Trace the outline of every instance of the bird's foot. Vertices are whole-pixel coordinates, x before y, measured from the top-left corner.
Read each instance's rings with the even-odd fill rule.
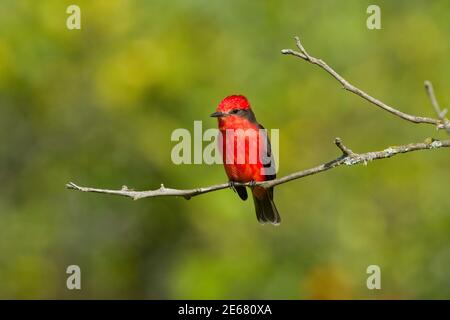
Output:
[[[255,180],[251,180],[249,183],[249,187],[252,188],[256,186],[256,181]]]
[[[230,180],[228,183],[230,188],[236,193],[237,192],[236,189],[235,182]]]

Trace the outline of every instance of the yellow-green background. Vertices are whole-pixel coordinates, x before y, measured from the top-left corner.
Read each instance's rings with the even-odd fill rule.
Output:
[[[276,187],[276,202],[284,222],[278,227],[258,225],[251,201],[243,202],[229,189],[186,200],[177,198],[129,199],[70,191],[63,187],[68,181],[99,187],[119,188],[124,184],[136,189],[158,188],[161,182],[170,187],[187,188],[225,182],[226,178],[221,165],[174,165],[170,160],[172,130],[193,127],[193,120],[204,120],[204,129],[217,126],[208,116],[224,96],[235,93],[247,95],[260,121],[268,128],[280,128],[280,175],[317,165],[340,154],[331,141],[338,135],[356,152],[382,149],[390,145],[421,141],[428,137],[447,138],[430,125],[415,125],[397,118],[342,90],[328,74],[304,61],[280,54],[280,49],[294,46],[292,35],[300,35],[309,53],[324,59],[349,80],[380,99],[411,114],[434,116],[423,88],[424,79],[433,81],[441,105],[450,105],[450,2],[446,1],[149,1],[88,0],[84,1],[0,1],[0,298],[290,298],[450,298],[450,243],[449,150],[418,152],[350,168],[344,167]],[[82,269],[82,291],[66,290],[66,266],[77,263]],[[366,268],[373,263],[382,267],[382,291],[366,289]],[[69,31],[66,27],[66,6],[75,3],[81,7],[82,30]],[[367,5],[379,4],[382,11],[382,31],[366,29]]]

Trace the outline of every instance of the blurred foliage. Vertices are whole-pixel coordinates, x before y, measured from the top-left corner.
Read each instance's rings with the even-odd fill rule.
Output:
[[[334,158],[339,152],[331,142],[338,135],[355,151],[368,151],[424,139],[429,136],[445,138],[430,126],[409,124],[342,90],[327,73],[298,59],[280,55],[280,49],[294,46],[292,35],[300,35],[309,53],[324,59],[349,80],[375,96],[411,114],[434,116],[422,86],[425,79],[433,81],[441,105],[450,106],[450,26],[448,1],[236,1],[154,1],[96,0],[60,1],[2,0],[0,4],[0,265],[0,298],[9,298],[341,298],[450,298],[450,200],[447,183],[450,179],[448,150],[413,153],[359,167],[342,168],[280,186],[276,190],[276,200],[283,222],[279,228],[257,224],[252,201],[242,202],[231,190],[212,193],[191,199],[161,198],[136,200],[66,191],[63,185],[71,180],[84,185],[114,188],[125,184],[136,189],[157,188],[160,183],[179,188],[210,185],[227,180],[221,165],[175,165],[170,161],[171,133],[175,128],[192,128],[194,119],[204,121],[203,128],[216,127],[216,122],[208,116],[224,96],[237,92],[248,96],[260,121],[268,128],[280,128],[280,176]],[[82,269],[82,291],[66,290],[66,266],[77,263]],[[66,7],[75,2],[82,8],[82,30],[66,29]],[[366,29],[367,5],[377,3],[382,8],[382,31]],[[366,287],[366,268],[375,263],[382,269],[382,290],[369,291]]]

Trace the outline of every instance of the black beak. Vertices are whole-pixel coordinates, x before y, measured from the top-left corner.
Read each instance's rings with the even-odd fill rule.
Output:
[[[216,118],[224,116],[225,114],[221,112],[215,112],[211,114],[210,117],[216,117]]]

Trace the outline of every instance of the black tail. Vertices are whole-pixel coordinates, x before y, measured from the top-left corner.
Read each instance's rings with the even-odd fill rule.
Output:
[[[252,191],[256,214],[258,221],[263,224],[267,223],[271,223],[275,225],[280,224],[281,220],[280,216],[273,200],[273,188],[267,189],[260,187],[255,187]]]

